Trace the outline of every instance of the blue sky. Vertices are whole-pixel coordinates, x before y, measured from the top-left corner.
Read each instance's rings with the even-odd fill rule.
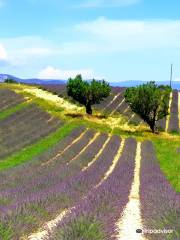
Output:
[[[179,0],[90,0],[0,0],[0,20],[1,24],[0,41],[0,72],[12,74],[24,78],[38,77],[45,78],[64,79],[82,72],[83,78],[104,78],[109,81],[140,80],[169,80],[170,63],[174,62],[174,80],[180,80],[180,18],[179,14],[180,4]]]

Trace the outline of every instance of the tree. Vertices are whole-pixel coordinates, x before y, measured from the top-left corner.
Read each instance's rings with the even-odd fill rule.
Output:
[[[141,85],[140,86],[127,88],[124,95],[125,96],[125,100],[130,106],[132,111],[139,115],[150,127],[153,133],[157,130],[156,125],[157,121],[163,118],[168,115],[169,101],[169,97],[171,90],[172,89],[168,86],[163,86],[165,85],[158,86],[153,82],[149,82],[149,83]]]
[[[4,80],[4,83],[13,83],[11,84],[16,83],[18,82],[13,79],[8,78]]]
[[[86,107],[86,113],[91,115],[92,113],[92,105],[97,104],[99,104],[104,98],[108,97],[111,91],[111,89],[109,85],[106,81],[98,81],[94,79],[90,82],[86,81],[83,81],[81,75],[77,75],[74,79],[69,78],[67,85],[67,92],[68,96],[70,96],[75,100],[82,104]]]

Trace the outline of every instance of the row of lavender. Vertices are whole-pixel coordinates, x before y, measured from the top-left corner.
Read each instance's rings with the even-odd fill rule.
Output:
[[[132,113],[131,109],[128,106],[123,97],[123,89],[121,93],[110,105],[107,105],[104,107],[104,111],[111,113],[117,112],[126,116],[128,120],[129,123],[133,123],[138,124],[143,121],[142,120],[138,115]],[[173,90],[172,95],[172,102],[170,107],[169,126],[168,124],[167,131],[170,132],[179,132],[180,130],[180,118],[179,120],[180,112],[180,106],[178,106],[179,102],[179,94],[178,90]],[[166,117],[157,122],[157,127],[161,130],[165,130],[166,128],[166,122],[168,118]]]
[[[52,117],[46,112],[34,105],[30,105],[18,111],[6,118],[0,121],[0,158],[1,160],[13,153],[32,143],[54,131],[63,124],[57,119]]]
[[[78,152],[82,150],[90,140],[94,133],[93,131],[88,131],[79,141],[75,143],[70,147],[64,153],[60,154],[59,149],[60,151],[62,145],[72,144],[65,140],[68,138],[63,140],[62,144],[58,144],[55,148],[59,147],[58,151],[52,151],[51,157],[46,156],[43,154],[38,157],[31,162],[31,164],[20,167],[12,172],[11,177],[8,177],[9,171],[5,175],[4,173],[1,185],[1,189],[4,189],[2,193],[12,200],[12,193],[15,201],[19,201],[20,199],[24,199],[28,196],[37,192],[38,194],[40,190],[45,190],[49,188],[63,180],[68,176],[69,177],[79,171],[79,165],[84,166],[80,164],[86,164],[91,160],[88,158],[82,163],[81,163],[82,159],[77,161],[75,161],[69,166],[65,165],[78,154]],[[99,141],[104,139],[99,139],[92,144],[91,148],[95,146],[95,154],[97,147],[93,144],[97,144],[99,148]],[[82,131],[82,129],[77,129],[76,134]],[[20,170],[22,173],[19,178],[18,174]],[[13,186],[11,185],[13,180]],[[19,180],[21,183],[19,186]]]
[[[49,153],[50,159],[43,160],[43,155],[24,166],[21,166],[12,170],[2,173],[1,178],[0,199],[1,203],[0,220],[0,226],[5,230],[1,232],[9,231],[12,235],[12,239],[19,239],[20,236],[31,232],[42,224],[46,220],[48,220],[55,216],[58,212],[79,202],[81,198],[87,194],[94,186],[100,182],[104,175],[110,167],[120,145],[120,137],[114,136],[109,139],[106,134],[101,134],[90,143],[90,140],[95,136],[95,132],[90,130],[83,133],[84,129],[81,128],[76,130],[78,132],[72,134],[68,139],[73,141],[80,134],[85,133],[80,139],[69,147],[67,139],[65,139],[52,149],[52,154]],[[96,161],[85,170],[81,171],[85,167],[93,160],[97,153],[101,150],[102,146],[106,141],[106,147],[98,157]],[[83,151],[84,147],[88,145],[88,147]],[[64,153],[63,149],[68,149]]]
[[[87,197],[79,202],[71,212],[72,213],[68,214],[58,226],[55,232],[50,237],[50,239],[112,239],[116,239],[116,230],[115,223],[118,221],[119,217],[122,213],[124,207],[127,203],[133,178],[136,146],[136,141],[130,138],[126,140],[124,149],[122,154],[115,169],[111,175],[100,185],[88,193]]]
[[[46,221],[50,219],[60,211],[75,205],[77,207],[61,222],[51,239],[92,239],[96,240],[112,239],[116,239],[116,233],[115,224],[121,215],[123,209],[127,202],[133,178],[136,147],[136,141],[133,139],[127,139],[122,154],[114,171],[101,185],[98,185],[109,168],[120,146],[120,139],[116,136],[111,137],[108,143],[108,136],[105,134],[98,135],[91,144],[87,145],[95,135],[95,131],[87,131],[83,128],[79,128],[74,131],[67,137],[52,149],[27,164],[5,172],[0,174],[0,200],[1,204],[0,225],[0,237],[3,238],[7,234],[12,239],[19,239],[20,236],[26,233],[31,232]],[[144,226],[147,228],[170,228],[174,230],[172,237],[167,239],[178,239],[179,209],[179,196],[174,192],[161,172],[157,163],[151,142],[143,142],[142,148],[141,186],[140,188],[141,208]],[[106,141],[106,147],[94,163],[84,171],[81,170],[91,162],[105,143]],[[150,235],[152,239],[166,239],[165,236],[155,235]],[[78,238],[78,234],[82,234],[82,238]],[[83,152],[84,146],[88,146]],[[78,139],[78,135],[83,137]]]
[[[47,91],[52,92],[52,93],[64,98],[68,97],[67,96],[66,84],[44,84],[39,86],[41,87],[39,88],[43,88],[42,89]]]
[[[143,121],[142,120],[138,115],[134,114],[128,106],[128,105],[124,100],[123,93],[125,88],[117,87],[112,87],[112,91],[111,95],[99,104],[95,105],[95,109],[102,110],[104,114],[120,113],[127,117],[127,121],[130,123],[139,124]],[[173,91],[172,104],[170,110],[170,118],[169,125],[167,130],[170,132],[177,132],[180,130],[179,121],[178,114],[179,116],[178,101],[178,92],[179,91],[175,90]],[[66,85],[61,85],[46,85],[40,86],[45,90],[50,91],[62,97],[67,97],[66,89]],[[167,118],[164,118],[157,123],[157,127],[162,130],[165,130],[166,126],[166,122]]]
[[[180,114],[179,116],[180,109],[177,108],[180,108],[180,106],[178,106],[178,91],[176,90],[174,90],[172,94],[172,101],[170,109],[170,116],[168,130],[170,132],[180,132],[180,120],[179,118]]]
[[[178,106],[179,99],[179,94],[178,90],[173,90],[172,95],[172,100],[170,108],[170,113],[169,117],[167,117],[166,117],[162,119],[157,123],[157,127],[162,130],[166,130],[165,129],[169,132],[179,132],[180,130],[180,121],[179,117],[180,111],[180,106]],[[168,119],[169,118],[169,123],[168,121],[167,123]],[[168,124],[168,126],[165,125]]]
[[[119,92],[115,94],[118,94],[116,95],[112,94],[113,96],[117,96],[111,103],[104,101],[102,104],[104,113],[107,112],[111,114],[114,113],[118,113],[122,114],[126,116],[129,123],[133,123],[138,124],[143,121],[142,120],[138,115],[134,114],[128,106],[128,105],[125,101],[123,95],[124,89],[119,89]],[[168,124],[167,131],[170,132],[179,132],[180,130],[180,121],[179,117],[180,111],[180,106],[178,106],[179,100],[179,94],[178,90],[173,90],[172,95],[172,102],[170,107],[169,126]],[[166,117],[158,121],[157,126],[160,130],[165,130],[166,128],[166,122],[168,118]],[[99,109],[101,109],[101,105],[100,104]]]
[[[61,97],[65,98],[69,97],[67,95],[66,85],[64,84],[43,84],[45,85],[40,85],[40,87],[44,90],[51,92]],[[113,100],[115,96],[123,91],[123,88],[117,87],[112,87],[112,91],[109,97],[108,97],[103,101],[99,104],[94,106],[96,107],[94,108],[101,110],[105,108],[106,108],[107,105]],[[114,109],[112,108],[110,109],[108,109],[112,111]]]
[[[128,109],[128,105],[124,100],[124,98],[123,93],[125,88],[117,87],[112,87],[112,91],[109,97],[108,97],[103,101],[99,104],[95,105],[95,109],[103,111],[104,114],[108,114],[119,113],[125,115],[129,121],[133,123],[138,124],[141,122],[141,118],[139,118],[136,114],[135,116],[129,108]],[[58,85],[41,85],[40,87],[45,90],[49,91],[61,97],[67,98],[66,85],[64,84],[60,84]]]
[[[101,184],[101,185],[89,192],[86,198],[79,201],[73,209],[63,219],[58,225],[54,232],[49,234],[49,238],[53,240],[89,239],[98,240],[116,240],[118,233],[116,229],[116,224],[122,214],[123,209],[127,204],[133,178],[134,168],[134,162],[136,146],[135,140],[131,139],[127,139],[123,153],[121,156],[115,169],[108,179]],[[157,161],[152,143],[149,141],[144,141],[142,145],[140,180],[140,192],[141,212],[143,223],[143,228],[144,234],[147,230],[150,232],[145,234],[146,239],[151,240],[163,240],[167,239],[176,240],[180,239],[180,194],[176,193],[170,185],[161,171]]]
[[[152,143],[149,141],[145,141],[142,145],[142,159],[141,163],[140,186],[140,192],[141,210],[143,221],[144,229],[154,231],[156,232],[147,234],[146,236],[148,240],[165,240],[167,239],[176,240],[180,239],[180,194],[175,192],[161,171],[155,155],[155,152]],[[168,230],[163,233],[156,233],[157,230],[163,231]]]
[[[0,90],[0,111],[6,110],[7,108],[14,107],[16,105],[21,103],[25,101],[23,97],[21,95],[17,94],[13,91],[8,89],[3,89],[5,88],[1,89]]]
[[[109,106],[113,100],[114,103],[114,98],[123,92],[123,88],[116,87],[112,87],[111,93],[110,96],[109,96],[103,101],[99,104],[94,106],[96,107],[95,108],[99,110],[103,110]]]
[[[124,208],[127,203],[133,179],[135,159],[136,145],[136,141],[130,138],[126,140],[122,155],[121,155],[113,173],[100,185],[90,191],[87,195],[85,199],[80,200],[72,211],[63,220],[57,227],[56,231],[50,236],[50,239],[87,239],[102,240],[116,239],[117,234],[115,225],[121,215]]]
[[[70,172],[62,166],[77,154],[84,146],[92,135],[90,132],[72,147],[69,147],[76,138],[86,130],[83,128],[78,128],[55,146],[26,164],[17,167],[0,173],[0,200],[1,204],[0,215],[0,224],[2,231],[0,231],[0,238],[3,239],[5,232],[9,231],[9,239],[19,239],[20,236],[27,232],[31,232],[33,228],[38,226],[54,214],[51,210],[54,203],[54,211],[59,209],[55,202],[62,199],[52,195],[52,197],[48,199],[44,199],[44,206],[46,203],[47,207],[45,210],[42,202],[38,202],[38,198],[33,200],[33,196],[37,196],[40,191],[44,190],[44,192],[53,185],[62,182],[68,175],[71,176]],[[63,150],[69,148],[63,156],[60,156],[55,159]],[[74,165],[72,172],[78,171],[78,166]],[[54,159],[50,164],[45,165],[48,161]],[[51,208],[48,210],[48,205]],[[66,204],[65,200],[64,204]]]

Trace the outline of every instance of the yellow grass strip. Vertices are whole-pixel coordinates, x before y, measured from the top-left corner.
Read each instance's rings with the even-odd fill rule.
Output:
[[[170,110],[172,102],[172,91],[170,94],[169,105],[169,106],[168,110],[169,114],[166,118],[166,123],[165,132],[169,131],[168,130],[169,123],[170,117]]]
[[[125,139],[122,139],[119,149],[117,152],[116,156],[115,156],[113,161],[112,164],[109,169],[105,174],[101,181],[96,185],[96,188],[100,186],[110,175],[114,170],[118,162],[123,150],[125,142]]]
[[[103,109],[104,110],[112,104],[117,98],[118,97],[122,94],[121,92],[116,95],[114,97]]]
[[[122,105],[125,100],[125,97],[118,105],[110,114],[110,116],[115,113],[116,110]]]
[[[85,153],[85,151],[97,138],[100,134],[101,133],[96,133],[92,139],[90,139],[89,143],[73,158],[66,164],[68,165],[73,161],[77,159],[84,151]]]
[[[135,162],[134,177],[129,197],[129,200],[121,216],[121,217],[117,223],[118,234],[117,237],[118,240],[131,240],[129,239],[136,240],[145,240],[146,238],[142,235],[138,233],[136,233],[136,229],[143,229],[142,218],[141,220],[140,203],[139,195],[140,179],[140,174],[141,154],[141,143],[138,143],[137,145]]]
[[[43,166],[47,165],[52,162],[54,161],[59,157],[70,148],[83,137],[88,130],[87,128],[85,131],[81,133],[79,137],[78,137],[73,141],[62,151],[61,151],[52,158],[46,162],[41,164]]]
[[[179,131],[180,129],[180,92],[178,92],[178,112],[179,126]]]
[[[99,157],[102,153],[110,140],[111,136],[109,135],[107,139],[100,150],[97,154],[92,160],[93,161],[89,162],[87,166],[82,169],[82,171],[84,171],[88,169],[93,163],[94,165],[94,163]]]
[[[74,110],[78,111],[82,110],[82,107],[79,107],[74,104],[71,103],[61,97],[60,97],[49,92],[38,88],[34,86],[33,87],[27,86],[25,86],[22,90],[25,92],[29,93],[37,97],[53,103],[57,106],[61,107],[67,110]]]

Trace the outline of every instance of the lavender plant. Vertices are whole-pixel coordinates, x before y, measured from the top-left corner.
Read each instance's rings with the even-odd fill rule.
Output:
[[[176,240],[180,239],[180,227],[179,229],[180,223],[180,194],[175,192],[176,191],[172,188],[162,172],[161,171],[157,161],[152,143],[149,141],[145,141],[142,145],[142,158],[140,180],[141,184],[140,187],[140,191],[141,209],[144,226],[144,228],[149,229],[158,229],[162,230],[165,229],[174,231],[170,234],[147,234],[148,239],[157,240],[162,240],[169,239]]]
[[[116,239],[116,223],[120,217],[125,206],[127,204],[133,178],[134,169],[135,161],[136,141],[133,139],[127,139],[125,145],[123,152],[114,171],[101,185],[89,192],[86,198],[80,200],[70,214],[68,214],[58,226],[54,233],[50,237],[50,239],[54,239],[71,240],[75,239],[79,232],[79,225],[83,224],[85,227],[85,232],[89,230],[92,224],[100,227],[98,229],[101,235],[93,239],[105,240]],[[89,218],[93,219],[91,223],[87,224],[86,219],[90,219]],[[87,236],[83,238],[76,238],[81,239],[91,240],[91,238]],[[78,226],[76,228],[73,226]]]
[[[170,120],[169,122],[168,131],[173,132],[173,131],[176,132],[180,131],[179,126],[178,111],[179,113],[178,108],[178,91],[176,90],[173,91],[172,102],[170,110]]]
[[[17,94],[13,91],[9,89],[0,89],[0,111],[6,110],[6,109],[14,106],[25,101],[25,99],[19,94]]]
[[[1,208],[1,215],[0,213],[1,224],[5,222],[7,226],[10,225],[13,230],[13,238],[17,239],[22,235],[31,231],[36,227],[42,224],[42,222],[49,219],[57,214],[57,212],[73,205],[77,202],[95,185],[101,180],[104,174],[109,168],[120,144],[120,139],[114,135],[104,151],[93,165],[84,172],[78,172],[83,164],[82,158],[78,158],[68,166],[62,166],[58,169],[57,163],[52,165],[51,172],[48,176],[44,176],[42,170],[40,178],[30,182],[26,189],[26,184],[22,189],[23,182],[19,186],[17,185],[8,189],[4,189],[1,193],[0,198],[3,199],[4,203]],[[98,142],[106,141],[107,135],[101,135],[96,143],[100,148],[103,144]],[[96,147],[96,152],[90,154],[87,149],[87,159],[92,160],[92,157],[100,150]],[[94,149],[90,144],[90,150]],[[79,159],[81,163],[77,163]],[[87,160],[85,160],[86,164]]]
[[[55,118],[51,118],[51,116],[47,113],[43,111],[39,108],[34,106],[28,107],[23,114],[24,109],[20,111],[19,115],[18,113],[13,114],[10,116],[5,120],[0,121],[0,127],[1,137],[0,141],[1,147],[0,155],[1,161],[7,156],[24,147],[30,144],[47,135],[57,129],[63,123],[59,121],[59,120]]]

